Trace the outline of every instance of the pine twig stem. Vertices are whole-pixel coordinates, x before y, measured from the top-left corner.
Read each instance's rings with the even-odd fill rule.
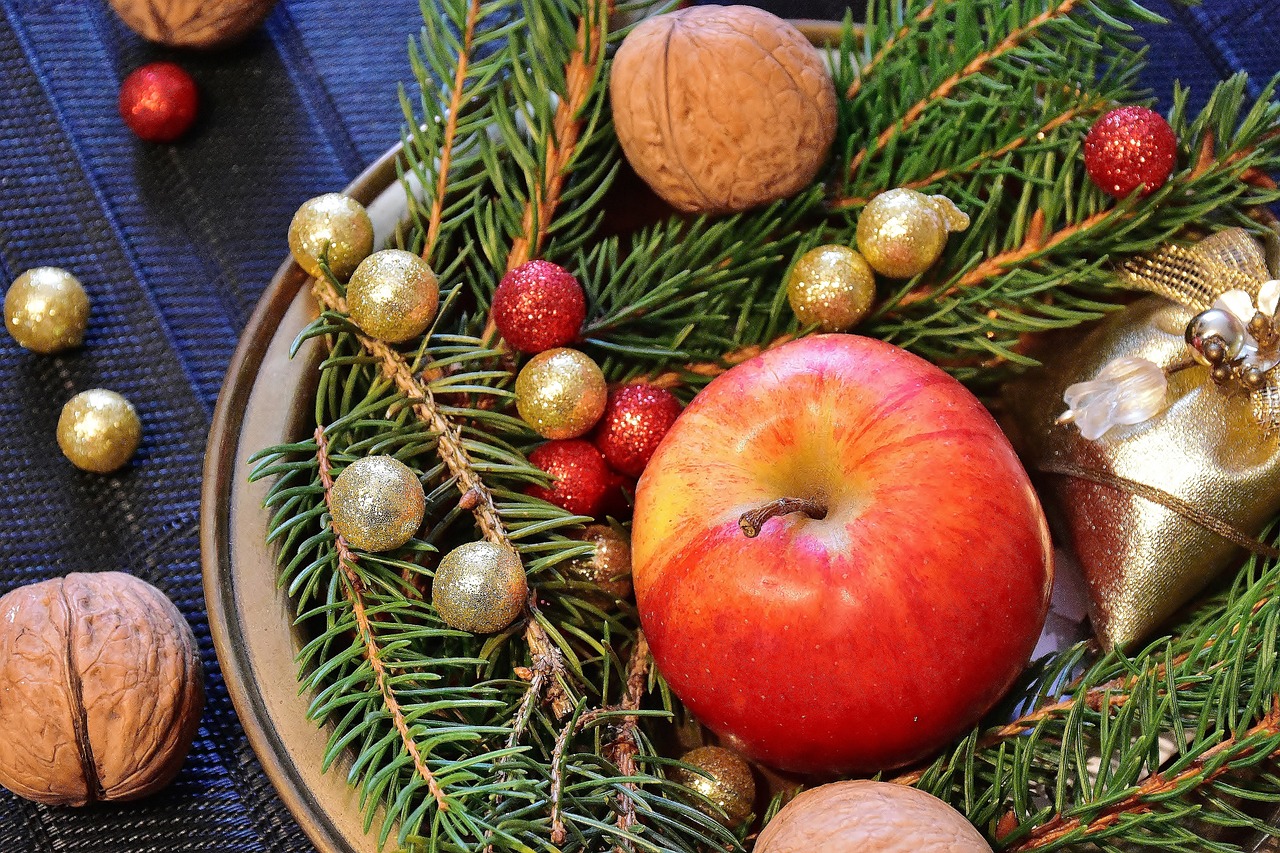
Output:
[[[1241,735],[1229,737],[1190,761],[1184,769],[1170,776],[1156,772],[1147,777],[1132,793],[1087,821],[1081,818],[1067,818],[1059,814],[1036,826],[1025,839],[1008,849],[1008,853],[1022,853],[1047,847],[1070,836],[1075,841],[1083,841],[1108,829],[1128,815],[1144,813],[1151,809],[1151,803],[1175,791],[1186,782],[1193,780],[1201,787],[1232,771],[1234,762],[1224,761],[1209,769],[1211,764],[1222,754],[1239,748],[1238,759],[1256,754],[1257,746],[1239,746],[1254,739],[1271,740],[1271,756],[1280,750],[1280,743],[1273,742],[1280,734],[1280,695],[1272,699],[1272,710]]]
[[[590,5],[578,22],[576,46],[564,68],[566,92],[557,105],[552,124],[552,132],[546,143],[546,152],[541,171],[541,183],[534,187],[522,218],[521,235],[516,238],[508,255],[506,267],[508,271],[539,255],[545,243],[568,173],[568,168],[580,140],[584,123],[581,114],[593,90],[593,83],[603,56],[604,23],[607,19],[609,0],[588,0]]]
[[[540,672],[546,676],[538,683],[539,691],[545,691],[543,698],[550,703],[553,713],[557,719],[562,719],[572,711],[573,703],[565,683],[566,672],[562,653],[552,642],[546,631],[539,623],[536,605],[532,593],[526,607],[528,614],[524,636],[531,653],[535,675]]]
[[[895,46],[897,42],[906,37],[912,29],[913,25],[918,26],[928,20],[933,14],[938,4],[932,1],[916,15],[912,23],[906,23],[887,39],[867,63],[859,67],[859,74],[850,85],[845,94],[845,100],[853,100],[861,89],[863,79],[874,69]],[[943,0],[944,4],[949,0]]]
[[[902,188],[919,189],[972,172],[980,167],[1011,153],[1031,141],[1040,139],[1077,117],[1100,111],[1107,103],[1104,99],[1096,98],[1072,106],[1049,119],[1029,133],[1024,134],[995,149],[983,152],[962,164],[940,168],[931,174],[902,184]],[[870,196],[833,199],[828,205],[831,210],[844,210],[864,206],[871,200]]]
[[[1039,208],[1034,213],[1026,236],[1020,245],[991,256],[962,276],[940,296],[933,296],[931,285],[921,286],[905,296],[894,308],[903,308],[921,301],[952,296],[964,289],[981,283],[1028,259],[1032,255],[1054,248],[1079,233],[1090,229],[1110,218],[1127,218],[1131,214],[1123,213],[1118,214],[1112,209],[1102,210],[1074,224],[1065,226],[1057,231],[1049,234],[1045,234],[1045,216]]]
[[[871,144],[857,153],[852,160],[849,172],[853,176],[866,157],[884,147],[889,140],[912,125],[929,106],[944,101],[962,82],[980,72],[994,61],[1017,48],[1045,23],[1069,14],[1080,0],[1061,0],[1057,4],[1028,21],[1025,26],[1015,29],[995,47],[976,56],[960,70],[942,82],[921,100],[911,106],[897,123],[881,132]]]
[[[550,840],[557,845],[564,843],[567,833],[561,815],[560,803],[563,790],[563,757],[568,744],[576,732],[593,724],[609,710],[598,708],[571,718],[558,735],[551,757],[551,785],[549,797],[551,804],[551,821]],[[620,707],[630,711],[638,710],[647,680],[649,663],[649,647],[643,632],[637,632],[635,642],[628,666],[627,688]],[[638,752],[634,732],[639,718],[632,713],[624,717],[617,735],[605,749],[625,777],[635,773],[634,755]],[[619,815],[617,825],[624,830],[636,824],[633,805],[627,797],[619,796]]]
[[[634,382],[666,389],[677,387],[685,384],[685,373],[708,378],[713,378],[725,372],[731,367],[755,357],[766,351],[796,339],[796,335],[785,334],[764,345],[748,345],[728,353],[715,362],[706,362],[692,363],[685,366],[682,371],[667,371],[652,377],[635,379]]]
[[[363,599],[363,583],[354,570],[356,558],[343,537],[335,531],[335,548],[340,569],[346,581],[359,634],[364,647],[364,655],[374,673],[375,682],[382,697],[382,702],[396,729],[418,775],[423,779],[441,811],[448,811],[449,805],[443,790],[426,764],[425,759],[411,733],[404,713],[390,683]],[[332,516],[331,494],[334,482],[326,435],[323,426],[317,426],[314,435],[318,468],[326,507]]]
[[[464,93],[474,39],[480,16],[480,0],[471,0],[461,36],[462,46],[458,56],[445,125],[438,154],[439,166],[422,254],[423,259],[429,259],[434,249],[441,225],[458,122],[458,115],[463,105]]]

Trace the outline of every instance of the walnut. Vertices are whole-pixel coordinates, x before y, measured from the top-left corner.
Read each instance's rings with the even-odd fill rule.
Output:
[[[825,161],[836,130],[836,97],[830,73],[816,49],[790,23],[760,9],[744,6],[700,6],[650,18],[636,26],[617,51],[610,81],[610,94],[618,138],[629,163],[659,196],[681,211],[708,213],[741,211],[798,193],[811,183]]]
[[[804,791],[782,809],[761,832],[755,845],[755,853],[844,853],[849,850],[864,853],[990,853],[991,848],[965,817],[943,801],[919,789],[891,783],[858,780],[830,783]]]
[[[244,36],[263,21],[277,0],[109,0],[111,6],[130,28],[149,40],[172,46],[202,48],[226,44]]]
[[[191,745],[204,703],[202,670],[192,630],[173,603],[154,587],[125,573],[75,574],[22,587],[0,597],[0,737],[0,784],[22,797],[52,805],[82,805],[96,801],[136,799],[162,788],[177,774]]]

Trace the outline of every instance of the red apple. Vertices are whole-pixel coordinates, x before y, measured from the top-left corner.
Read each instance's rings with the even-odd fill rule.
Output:
[[[896,767],[927,756],[969,728],[1003,695],[1025,665],[1045,619],[1053,576],[1047,523],[1026,474],[994,419],[962,385],[931,364],[887,343],[849,335],[824,335],[788,343],[729,370],[700,393],[668,432],[639,481],[633,527],[634,583],[640,618],[659,668],[677,694],[701,721],[755,759],[778,768],[807,772],[869,772]],[[811,500],[813,515],[797,511],[768,518],[751,539],[739,525],[742,515],[785,498]]]

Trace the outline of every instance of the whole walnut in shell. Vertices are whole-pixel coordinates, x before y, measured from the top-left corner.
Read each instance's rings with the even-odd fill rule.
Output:
[[[625,155],[636,172],[661,198],[682,211],[712,213],[741,211],[796,194],[812,182],[825,161],[836,131],[836,97],[830,73],[816,49],[789,23],[765,11],[747,6],[699,6],[647,19],[635,27],[617,51],[609,83],[616,130]]]
[[[82,805],[96,801],[136,799],[162,788],[178,773],[194,737],[204,702],[202,670],[192,631],[174,604],[153,586],[122,572],[73,575],[20,587],[0,598],[0,785],[22,797],[52,805]]]
[[[176,47],[206,48],[226,44],[244,36],[263,21],[277,0],[108,0],[113,9],[130,28],[148,40]]]
[[[785,806],[761,832],[754,848],[755,853],[959,853],[991,853],[991,848],[965,817],[943,801],[921,790],[897,784],[868,781],[846,781],[827,784],[803,792]]]

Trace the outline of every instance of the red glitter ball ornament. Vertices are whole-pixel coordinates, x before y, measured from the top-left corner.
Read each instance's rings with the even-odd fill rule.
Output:
[[[1087,173],[1097,186],[1114,197],[1123,198],[1142,185],[1141,196],[1147,196],[1164,184],[1172,173],[1176,162],[1177,142],[1174,132],[1166,120],[1152,110],[1137,105],[1111,110],[1100,118],[1089,131],[1084,141],[1084,160]]]
[[[495,292],[491,308],[491,316],[500,334],[515,349],[528,353],[537,353],[568,344],[577,338],[586,315],[585,296],[576,278],[558,265],[544,260],[533,260],[516,267],[504,276]]]
[[[535,448],[528,456],[530,462],[553,478],[550,486],[532,485],[524,489],[527,495],[543,499],[574,514],[595,517],[599,516],[606,501],[606,495],[612,486],[616,488],[616,474],[609,469],[599,452],[590,442],[580,439],[550,441]]]
[[[637,483],[636,478],[627,476],[610,470],[604,497],[601,503],[600,514],[596,517],[611,516],[618,518],[624,518],[631,515]]]
[[[127,126],[140,138],[146,141],[159,143],[172,142],[184,134],[197,118],[198,94],[195,81],[184,69],[172,62],[155,62],[138,68],[125,78],[119,93],[119,112]]]
[[[593,441],[610,466],[624,474],[639,477],[659,444],[683,409],[679,401],[670,391],[643,384],[622,386],[610,393]]]

